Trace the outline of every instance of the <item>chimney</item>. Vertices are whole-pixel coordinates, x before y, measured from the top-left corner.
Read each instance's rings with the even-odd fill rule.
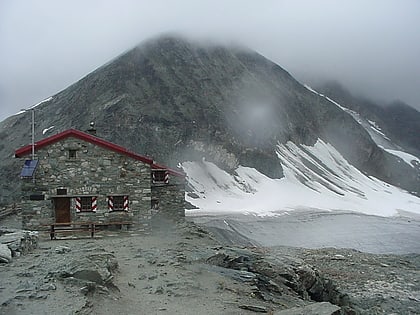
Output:
[[[96,133],[95,122],[91,121],[93,122],[90,122],[90,128],[86,131],[90,134],[96,136]]]

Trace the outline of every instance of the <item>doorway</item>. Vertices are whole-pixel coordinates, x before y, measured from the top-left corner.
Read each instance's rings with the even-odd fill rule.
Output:
[[[58,223],[67,223],[71,222],[70,207],[70,198],[62,197],[64,198],[55,198],[54,200],[55,214],[55,222]]]

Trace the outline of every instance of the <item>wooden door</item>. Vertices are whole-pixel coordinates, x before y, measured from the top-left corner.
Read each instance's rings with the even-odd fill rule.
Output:
[[[70,198],[56,198],[54,199],[55,209],[55,217],[56,223],[64,223],[71,222],[70,209]]]

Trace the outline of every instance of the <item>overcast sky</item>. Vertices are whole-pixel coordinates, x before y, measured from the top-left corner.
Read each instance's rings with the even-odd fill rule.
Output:
[[[186,0],[182,1],[76,0],[63,1],[51,0],[0,0],[0,120],[34,104],[60,91],[111,59],[142,41],[164,32],[178,32],[200,37],[236,41],[256,50],[283,67],[303,83],[315,84],[319,80],[336,79],[355,92],[387,101],[399,98],[420,110],[420,0],[310,0],[210,1]]]

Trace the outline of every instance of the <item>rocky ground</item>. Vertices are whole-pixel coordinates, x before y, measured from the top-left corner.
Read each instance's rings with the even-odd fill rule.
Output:
[[[329,279],[333,281],[338,291],[347,294],[349,304],[357,313],[364,314],[420,314],[420,254],[395,255],[369,254],[355,250],[329,248],[321,249],[302,249],[279,247],[270,249],[271,255],[277,257],[286,254],[314,268],[325,279]]]
[[[82,237],[75,239],[68,237],[53,241],[49,240],[47,235],[41,235],[38,248],[7,263],[0,264],[0,314],[250,314],[258,313],[277,314],[420,314],[420,255],[374,255],[346,249],[303,249],[287,247],[264,248],[254,246],[244,240],[238,240],[239,245],[227,244],[204,229],[190,222],[176,223],[166,219],[159,219],[154,221],[153,232],[149,235],[141,235],[133,231],[110,231],[99,233],[94,239]]]

